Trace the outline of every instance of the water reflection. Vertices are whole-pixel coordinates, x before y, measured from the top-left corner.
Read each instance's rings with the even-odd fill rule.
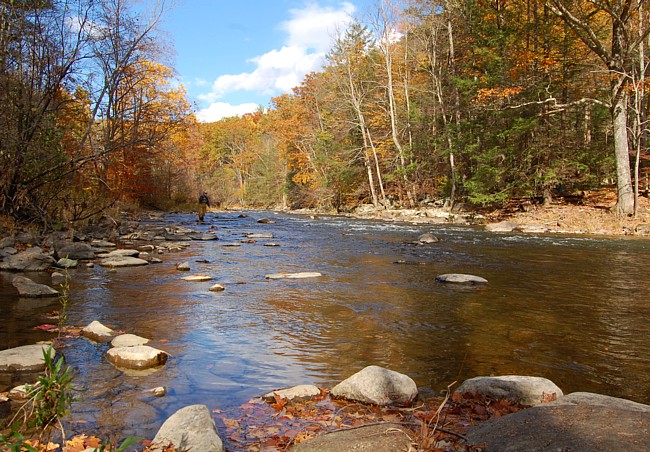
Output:
[[[475,229],[449,226],[421,226],[323,217],[319,220],[278,214],[275,224],[257,224],[254,219],[269,215],[252,213],[245,219],[231,212],[210,217],[221,241],[194,243],[187,251],[164,255],[164,264],[111,271],[101,268],[70,270],[73,281],[68,321],[83,326],[94,319],[120,330],[153,339],[152,345],[172,354],[165,367],[148,376],[126,374],[105,360],[106,344],[91,344],[82,339],[73,340],[63,352],[76,370],[75,383],[83,390],[73,410],[69,431],[96,431],[106,436],[135,434],[152,438],[164,418],[185,405],[204,402],[211,410],[237,405],[269,389],[305,383],[330,386],[368,365],[382,365],[408,374],[422,387],[441,391],[454,381],[478,375],[525,374],[549,377],[566,391],[594,391],[650,403],[650,377],[650,307],[647,302],[650,285],[640,265],[650,254],[646,241],[488,234]],[[0,323],[0,349],[43,340],[48,334],[32,330],[57,303],[28,307],[11,292],[10,279],[0,278],[0,307],[11,321]],[[438,284],[435,275],[455,272],[476,274],[489,280],[487,287],[467,288]],[[189,260],[193,273],[209,273],[215,280],[199,284],[183,281],[174,264]],[[264,280],[265,273],[319,271],[324,277],[305,280]],[[279,247],[264,247],[265,239],[231,248],[222,245],[246,240],[245,233],[271,232]],[[426,247],[411,243],[422,232],[434,232],[442,241]],[[195,228],[190,216],[175,215],[165,221]],[[170,392],[163,398],[154,398],[146,390],[165,385]],[[206,290],[216,282],[226,285],[225,292],[213,293]]]

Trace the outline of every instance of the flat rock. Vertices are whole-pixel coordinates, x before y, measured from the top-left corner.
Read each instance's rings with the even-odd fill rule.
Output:
[[[219,452],[223,451],[223,443],[217,432],[215,424],[210,412],[207,406],[200,404],[184,407],[177,411],[165,421],[153,439],[153,444],[163,446],[172,443],[177,450],[182,450],[208,452]]]
[[[46,271],[55,264],[54,258],[43,253],[41,249],[37,247],[33,247],[14,255],[7,255],[0,263],[0,270],[17,272],[30,271]]]
[[[56,266],[60,268],[76,268],[78,265],[78,261],[73,259],[65,258],[61,258],[56,262]]]
[[[485,230],[492,232],[512,232],[520,226],[514,222],[504,221],[496,223],[492,223],[485,225]]]
[[[220,292],[225,290],[225,286],[224,286],[221,284],[215,284],[209,288],[209,291],[214,292]]]
[[[151,341],[150,340],[133,334],[122,334],[114,337],[111,341],[111,347],[130,347],[144,345]]]
[[[275,394],[281,398],[289,400],[298,399],[310,399],[321,395],[321,389],[314,385],[300,385],[289,388],[281,389],[272,391],[264,395],[262,398],[267,401],[275,399]]]
[[[100,265],[105,267],[116,268],[138,266],[147,265],[150,263],[144,259],[128,256],[115,255],[99,262]]]
[[[40,372],[45,370],[44,351],[49,351],[51,357],[54,358],[56,353],[51,345],[43,344],[35,344],[33,345],[27,345],[0,351],[0,372]]]
[[[411,437],[412,433],[403,426],[398,424],[382,424],[344,430],[326,434],[301,442],[290,450],[298,452],[329,452],[352,451],[365,451],[369,452],[382,451],[402,451],[413,450]]]
[[[118,249],[108,252],[110,253],[102,253],[97,255],[97,257],[102,259],[122,256],[139,257],[140,251],[136,249]]]
[[[245,234],[245,237],[253,239],[273,238],[273,234],[269,233],[247,233],[249,234]]]
[[[473,275],[465,274],[444,274],[436,276],[436,281],[443,283],[464,284],[476,285],[477,284],[486,284],[489,282],[487,280],[481,277]]]
[[[297,279],[310,278],[319,277],[323,274],[316,272],[298,272],[296,273],[281,273],[269,274],[265,275],[265,279]]]
[[[59,258],[66,258],[74,260],[90,260],[95,258],[95,250],[89,244],[81,242],[71,242],[67,241],[57,245],[55,248],[55,255]]]
[[[418,393],[417,387],[414,381],[409,377],[403,374],[384,368],[377,366],[368,366],[335,386],[331,391],[332,396],[367,403],[383,406],[388,405],[408,405],[417,397]]]
[[[529,406],[534,406],[542,403],[551,402],[562,397],[564,392],[551,381],[545,378],[539,377],[512,375],[507,376],[485,377],[475,377],[464,381],[461,385],[454,393],[454,399],[461,398],[468,398],[472,399],[481,398],[489,398],[493,400],[506,400],[514,404]]]
[[[200,282],[209,281],[213,279],[211,276],[203,274],[195,274],[197,275],[192,275],[181,278],[182,279],[187,281]]]
[[[564,396],[555,401],[547,403],[545,406],[579,405],[600,406],[626,410],[631,411],[650,412],[650,405],[643,404],[632,401],[626,399],[618,398],[600,394],[585,392],[575,392]]]
[[[582,404],[574,405],[556,405],[544,404],[498,418],[494,418],[471,428],[466,437],[466,443],[470,445],[479,445],[484,452],[499,451],[638,451],[647,450],[650,443],[650,412],[641,412],[607,406]]]
[[[20,297],[30,298],[34,298],[55,297],[59,296],[59,292],[52,288],[46,285],[37,283],[26,277],[22,276],[15,276],[12,281],[12,285],[18,290]]]
[[[159,366],[166,363],[168,356],[166,352],[145,345],[127,346],[111,348],[107,352],[107,360],[118,367],[130,369],[146,369]]]
[[[82,329],[82,335],[93,341],[98,342],[108,342],[116,335],[115,331],[105,326],[98,321],[94,321]]]
[[[182,271],[190,271],[190,266],[189,262],[182,262],[184,263],[179,263],[176,267],[177,270]]]

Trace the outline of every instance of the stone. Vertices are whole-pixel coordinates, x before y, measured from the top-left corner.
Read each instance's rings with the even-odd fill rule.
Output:
[[[66,281],[66,277],[64,274],[57,272],[53,272],[51,276],[52,284],[58,285],[62,284]]]
[[[625,399],[600,394],[585,392],[574,392],[559,398],[555,401],[545,404],[545,406],[578,405],[583,405],[607,407],[631,411],[646,412],[650,413],[650,405],[643,404]]]
[[[275,224],[275,221],[271,220],[267,218],[262,218],[258,220],[257,219],[257,223],[264,224]]]
[[[298,279],[318,277],[322,276],[322,274],[317,272],[300,272],[296,273],[281,273],[269,274],[265,275],[265,279]]]
[[[98,342],[108,342],[116,335],[115,331],[105,326],[98,321],[94,321],[82,329],[81,334],[85,337],[93,341]]]
[[[209,291],[214,292],[220,292],[225,290],[225,287],[221,284],[215,284],[209,288]]]
[[[22,276],[17,276],[12,279],[12,284],[18,291],[20,297],[30,298],[53,297],[59,296],[59,292],[52,288],[46,285],[37,283],[26,277]]]
[[[647,450],[650,443],[650,411],[636,411],[606,406],[584,404],[572,405],[561,405],[543,404],[501,417],[490,419],[471,428],[465,437],[465,444],[470,445],[480,445],[480,449],[484,451],[637,451]]]
[[[127,347],[138,346],[147,344],[151,340],[132,334],[121,334],[114,337],[111,341],[111,347]]]
[[[16,246],[16,241],[14,237],[4,237],[0,239],[0,249],[8,248],[12,248]]]
[[[181,278],[182,279],[187,281],[200,282],[209,281],[213,279],[211,276],[203,274],[198,274],[196,275],[192,275]]]
[[[177,450],[182,450],[208,452],[220,452],[224,450],[222,441],[217,432],[215,424],[210,412],[207,406],[200,404],[184,407],[177,411],[165,421],[153,439],[153,444],[163,446],[172,443]]]
[[[321,395],[321,389],[314,385],[299,385],[290,388],[275,390],[265,394],[262,398],[267,401],[274,401],[276,395],[281,398],[289,400],[298,399],[310,399]]]
[[[95,251],[88,243],[66,241],[58,244],[55,247],[55,256],[58,258],[65,258],[75,260],[90,260],[95,258]]]
[[[128,256],[115,255],[102,260],[98,263],[103,267],[116,268],[129,267],[147,265],[150,263],[144,259]]]
[[[54,258],[43,253],[41,249],[37,247],[29,248],[18,254],[6,256],[0,263],[0,270],[19,272],[34,271],[45,271],[51,268],[55,263]]]
[[[189,262],[185,262],[181,263],[176,266],[177,270],[182,271],[190,271],[190,266]]]
[[[24,402],[29,398],[31,393],[36,389],[37,385],[31,385],[29,390],[27,385],[23,384],[15,387],[10,390],[7,397],[13,401],[20,402]]]
[[[60,268],[76,268],[78,265],[78,261],[76,260],[65,258],[61,258],[56,262],[56,266]]]
[[[148,390],[148,392],[156,397],[162,397],[166,395],[167,393],[167,388],[163,386],[159,386]]]
[[[546,233],[550,231],[549,227],[539,224],[524,224],[526,225],[521,225],[517,226],[516,230],[525,233],[535,234],[539,234]]]
[[[133,249],[117,249],[119,250],[114,250],[107,253],[103,253],[96,256],[103,259],[122,256],[135,257],[139,257],[140,251]]]
[[[464,381],[461,385],[454,393],[454,399],[461,398],[488,398],[494,400],[506,400],[514,404],[529,406],[534,406],[542,403],[551,402],[563,396],[562,390],[551,381],[542,377],[511,375],[506,376],[488,377],[475,377]]]
[[[45,370],[44,353],[49,351],[50,357],[54,358],[56,353],[50,344],[35,344],[33,345],[27,345],[0,351],[0,372],[41,372]]]
[[[430,233],[425,233],[421,235],[418,238],[417,242],[421,244],[427,244],[436,243],[440,241],[437,237]]]
[[[130,369],[146,369],[163,365],[167,362],[168,354],[165,352],[146,345],[140,345],[136,346],[127,346],[111,348],[107,352],[107,360],[118,367]]]
[[[294,452],[329,452],[352,451],[409,451],[414,450],[411,439],[412,433],[403,426],[399,424],[388,423],[386,424],[366,426],[333,432],[302,441],[290,449]]]
[[[273,238],[273,235],[269,233],[247,233],[249,234],[245,234],[245,237],[253,239]]]
[[[481,277],[472,275],[464,274],[445,274],[436,276],[436,281],[442,283],[465,284],[475,285],[478,284],[486,284],[489,282],[487,280]]]
[[[388,405],[408,405],[417,397],[418,393],[417,387],[414,381],[409,377],[403,374],[384,368],[377,366],[368,366],[335,386],[331,391],[332,396],[367,403],[383,406]]]
[[[103,248],[115,248],[117,245],[115,243],[104,240],[94,240],[90,243],[92,247]]]
[[[517,223],[506,221],[496,223],[492,223],[485,225],[485,230],[491,232],[512,232],[519,226]]]

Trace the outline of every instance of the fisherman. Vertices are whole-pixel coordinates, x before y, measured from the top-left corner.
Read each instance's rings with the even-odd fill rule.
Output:
[[[204,217],[208,207],[210,207],[210,200],[209,200],[207,192],[204,191],[199,197],[199,206],[198,213],[199,221],[203,223]]]

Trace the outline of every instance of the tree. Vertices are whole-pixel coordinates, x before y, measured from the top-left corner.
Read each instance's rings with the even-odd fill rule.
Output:
[[[559,16],[604,64],[610,77],[609,102],[613,129],[617,176],[617,210],[619,214],[630,215],[634,213],[635,206],[630,167],[630,158],[628,134],[628,89],[634,68],[634,52],[650,33],[650,27],[634,33],[635,17],[642,12],[641,8],[642,0],[613,0],[609,1],[593,0],[580,1],[570,5],[561,0],[550,0],[548,4],[552,11]],[[609,21],[611,32],[607,35],[602,32],[602,21]],[[609,43],[605,42],[609,37]]]

